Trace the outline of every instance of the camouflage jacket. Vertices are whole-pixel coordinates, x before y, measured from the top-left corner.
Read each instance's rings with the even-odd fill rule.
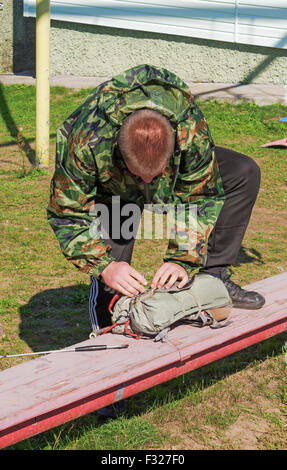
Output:
[[[138,177],[130,173],[125,164],[116,151],[116,138],[123,120],[133,111],[143,108],[149,108],[159,112],[168,118],[175,132],[175,146],[174,153],[164,172],[150,184],[151,203],[164,205],[168,204],[179,205],[185,208],[185,220],[196,215],[197,221],[175,229],[176,234],[170,239],[164,260],[176,262],[183,265],[190,274],[197,268],[204,266],[206,259],[208,238],[220,213],[225,197],[214,150],[214,144],[206,121],[186,84],[174,74],[165,69],[146,65],[141,65],[126,71],[103,83],[94,89],[76,111],[69,116],[58,131],[57,136],[55,172],[51,184],[50,202],[47,210],[49,222],[53,229],[65,257],[82,271],[98,277],[114,258],[109,245],[105,243],[101,236],[95,237],[90,229],[93,218],[90,211],[96,203],[104,203],[110,201],[113,196],[120,196],[121,200],[135,203],[142,208],[146,202],[144,195],[144,184]],[[189,209],[191,203],[196,211]],[[186,242],[182,246],[182,239]]]

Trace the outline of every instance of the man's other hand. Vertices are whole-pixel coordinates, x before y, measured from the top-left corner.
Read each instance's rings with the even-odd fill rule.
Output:
[[[145,287],[147,283],[146,279],[137,271],[133,268],[126,262],[119,262],[113,261],[102,271],[101,275],[105,283],[110,287],[114,289],[121,294],[131,297],[145,291]]]
[[[156,272],[153,279],[151,283],[151,288],[159,288],[164,287],[167,289],[171,288],[175,282],[179,279],[182,281],[178,284],[178,288],[184,287],[188,280],[188,275],[186,271],[183,267],[176,263],[170,262],[165,262]]]

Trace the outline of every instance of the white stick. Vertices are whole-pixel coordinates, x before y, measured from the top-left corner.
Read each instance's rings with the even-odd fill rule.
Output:
[[[0,359],[3,358],[7,358],[18,357],[34,355],[41,355],[53,353],[77,352],[81,352],[92,351],[107,349],[123,349],[128,347],[128,344],[125,344],[121,345],[94,345],[78,347],[71,349],[52,350],[48,351],[34,352],[18,354],[8,355],[0,355]]]

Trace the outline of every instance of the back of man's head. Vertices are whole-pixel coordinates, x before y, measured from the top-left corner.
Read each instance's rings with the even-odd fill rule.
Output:
[[[125,119],[118,136],[118,143],[121,154],[131,172],[142,176],[153,177],[162,172],[174,150],[174,131],[168,119],[158,112],[148,109],[142,109],[134,112]]]

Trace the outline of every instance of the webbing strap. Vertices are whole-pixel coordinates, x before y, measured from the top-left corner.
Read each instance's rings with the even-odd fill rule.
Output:
[[[96,331],[99,330],[99,326],[98,321],[96,310],[97,300],[99,288],[98,290],[98,283],[97,279],[93,276],[91,274],[90,279],[90,283],[91,281],[90,287],[89,308],[89,313],[92,326],[92,331]]]

